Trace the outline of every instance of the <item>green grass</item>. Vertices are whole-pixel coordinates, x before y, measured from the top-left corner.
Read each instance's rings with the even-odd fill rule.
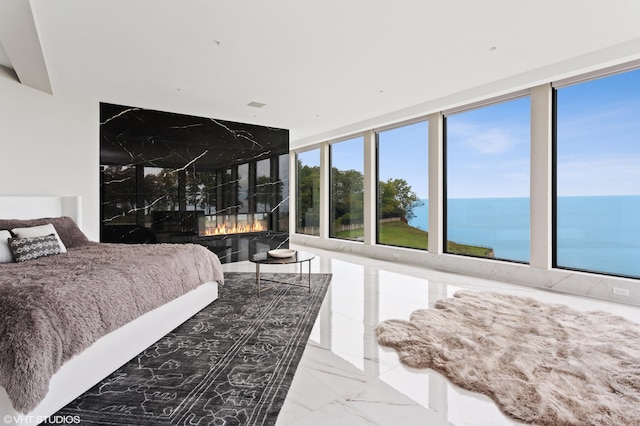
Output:
[[[427,250],[428,244],[428,232],[412,227],[405,223],[400,221],[381,223],[379,234],[379,243],[389,245]],[[450,253],[466,255],[489,258],[493,258],[493,249],[486,247],[468,245],[447,241],[447,252]],[[339,232],[335,235],[337,238],[354,239],[362,239],[364,234],[364,229],[361,228],[352,230]]]
[[[334,237],[338,238],[349,239],[362,239],[364,236],[364,229],[362,228],[358,228],[353,230],[341,231],[335,234]]]
[[[494,257],[494,252],[492,248],[487,247],[459,244],[451,241],[447,241],[447,253],[467,255],[479,257],[492,258]]]
[[[428,244],[428,232],[412,227],[405,223],[400,221],[393,222],[387,222],[381,224],[379,232],[379,243],[382,244],[427,250]]]

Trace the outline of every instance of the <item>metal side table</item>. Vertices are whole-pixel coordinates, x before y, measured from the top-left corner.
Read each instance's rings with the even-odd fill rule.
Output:
[[[256,281],[258,292],[258,296],[260,296],[262,290],[266,290],[273,287],[277,284],[286,284],[307,287],[310,293],[311,283],[311,261],[316,256],[312,253],[301,251],[296,251],[294,255],[285,258],[273,257],[270,256],[266,253],[260,253],[253,255],[250,259],[256,266]],[[260,277],[260,265],[277,265],[294,264],[296,263],[300,264],[300,272],[299,279],[300,283],[281,281],[276,281]],[[306,286],[303,282],[303,263],[308,261],[308,278]],[[270,286],[263,289],[261,286],[262,281],[270,282],[275,284]]]

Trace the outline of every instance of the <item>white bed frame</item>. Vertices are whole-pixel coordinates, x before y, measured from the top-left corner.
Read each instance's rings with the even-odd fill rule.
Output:
[[[207,282],[175,300],[155,309],[101,338],[80,354],[66,362],[52,378],[46,398],[31,413],[19,413],[13,407],[4,388],[0,386],[0,413],[3,424],[39,424],[80,395],[199,311],[218,298],[218,282]],[[58,197],[0,196],[0,219],[32,219],[46,217],[70,216],[82,230],[81,197]]]

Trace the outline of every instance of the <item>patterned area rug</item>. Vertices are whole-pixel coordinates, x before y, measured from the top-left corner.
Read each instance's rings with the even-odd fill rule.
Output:
[[[563,305],[542,303],[530,298],[486,292],[457,291],[453,298],[436,301],[435,308],[413,311],[410,321],[390,320],[381,322],[376,329],[379,344],[397,349],[402,362],[415,368],[431,368],[443,374],[456,384],[470,390],[484,393],[494,399],[505,413],[524,422],[550,426],[571,425],[640,425],[640,326],[621,317],[600,311],[582,312]]]
[[[114,373],[55,414],[61,416],[79,416],[82,424],[139,425],[268,425],[274,424],[287,393],[331,279],[331,274],[312,274],[311,294],[303,287],[280,285],[263,292],[258,299],[254,273],[226,273],[224,285],[217,300],[133,359]],[[267,278],[286,281],[296,274],[261,274]]]

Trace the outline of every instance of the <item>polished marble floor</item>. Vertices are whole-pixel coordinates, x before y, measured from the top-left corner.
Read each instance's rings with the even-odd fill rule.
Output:
[[[434,371],[414,369],[401,365],[395,351],[377,346],[374,329],[384,319],[407,319],[412,311],[432,306],[436,300],[452,296],[458,290],[494,291],[532,297],[545,302],[562,303],[581,310],[606,310],[640,323],[640,308],[582,297],[556,293],[489,280],[431,270],[306,247],[291,245],[294,249],[313,252],[318,256],[312,261],[312,272],[333,273],[332,281],[278,420],[278,425],[403,425],[511,425],[519,423],[507,418],[488,397],[459,388]],[[255,264],[246,261],[222,265],[225,271],[255,271]],[[296,270],[294,265],[279,266],[273,271]]]

